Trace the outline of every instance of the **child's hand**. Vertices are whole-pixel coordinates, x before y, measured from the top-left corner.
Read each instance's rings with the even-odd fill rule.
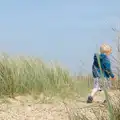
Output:
[[[115,78],[111,78],[111,80],[116,80],[116,76],[113,77]]]

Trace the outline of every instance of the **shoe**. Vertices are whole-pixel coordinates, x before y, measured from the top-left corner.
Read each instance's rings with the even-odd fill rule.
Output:
[[[102,92],[102,89],[99,89],[100,92]]]
[[[88,96],[87,103],[92,103],[93,101],[93,97],[92,96]]]

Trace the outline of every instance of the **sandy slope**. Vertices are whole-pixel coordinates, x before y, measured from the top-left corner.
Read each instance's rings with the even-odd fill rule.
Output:
[[[47,103],[47,104],[32,100],[29,96],[24,97],[20,96],[22,97],[17,97],[16,100],[11,99],[7,100],[1,101],[0,108],[0,120],[69,120],[68,117],[68,112],[66,106],[62,101],[60,102],[59,100],[52,103]],[[82,102],[81,100],[75,101],[69,101],[71,100],[64,102],[67,104],[68,108],[69,110],[69,108],[74,110],[75,109],[84,107],[92,105],[90,104],[85,104],[87,103],[83,101],[85,100],[84,98]],[[97,95],[96,99],[94,100],[103,100],[103,95]]]

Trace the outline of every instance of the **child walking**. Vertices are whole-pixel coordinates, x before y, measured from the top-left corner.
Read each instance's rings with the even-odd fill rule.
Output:
[[[100,46],[100,52],[99,57],[102,71],[101,71],[104,76],[105,79],[104,82],[105,80],[104,84],[107,89],[109,89],[111,86],[111,82],[110,78],[113,80],[115,80],[115,75],[112,73],[110,60],[109,60],[108,56],[111,54],[112,50],[112,49],[109,45],[105,44],[104,44]],[[94,86],[90,95],[89,97],[88,95],[87,103],[92,103],[93,101],[93,99],[95,95],[98,91],[101,91],[103,86],[101,78],[100,68],[98,63],[97,54],[95,54],[94,57],[94,59],[92,67],[92,71],[94,82]]]

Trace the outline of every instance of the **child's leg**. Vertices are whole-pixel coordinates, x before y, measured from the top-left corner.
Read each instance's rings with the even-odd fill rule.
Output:
[[[105,85],[106,89],[110,89],[112,86],[111,80],[109,79],[105,79]]]
[[[105,87],[107,90],[111,89],[112,85],[111,80],[107,78],[106,78],[104,82]],[[106,103],[107,102],[105,98],[104,103]],[[105,96],[104,95],[104,97],[105,97]]]
[[[95,78],[94,81],[94,87],[91,93],[91,96],[94,97],[96,93],[100,90],[100,79],[99,78]]]
[[[112,83],[110,79],[107,80],[108,85],[108,89],[111,89],[112,87]]]
[[[98,91],[100,90],[100,85],[99,84],[100,80],[99,82],[100,79],[99,78],[95,78],[94,81],[94,88],[93,88],[91,93],[89,97],[88,95],[88,98],[87,103],[91,103],[93,100],[93,98]]]

